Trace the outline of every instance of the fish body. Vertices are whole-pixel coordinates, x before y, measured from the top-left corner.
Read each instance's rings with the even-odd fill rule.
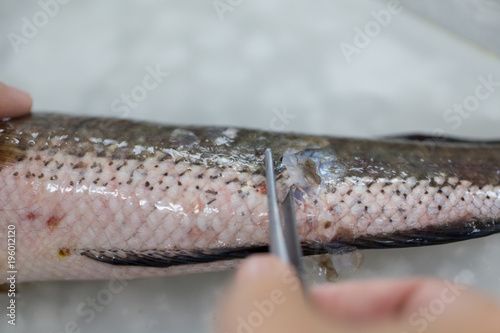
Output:
[[[81,279],[130,278],[224,269],[250,253],[266,251],[269,241],[266,190],[263,159],[265,148],[271,148],[274,156],[278,197],[282,200],[290,188],[294,187],[295,211],[300,240],[306,254],[348,250],[354,248],[377,248],[431,245],[484,236],[500,231],[500,143],[421,141],[397,139],[374,140],[348,139],[268,132],[234,128],[196,127],[175,127],[117,119],[74,117],[52,114],[35,114],[26,117],[0,121],[0,278],[4,280],[13,259],[18,281],[62,279]]]

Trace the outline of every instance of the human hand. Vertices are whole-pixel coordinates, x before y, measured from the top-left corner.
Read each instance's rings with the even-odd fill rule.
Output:
[[[18,117],[29,113],[31,109],[32,105],[32,100],[29,94],[17,88],[11,87],[4,84],[0,81],[0,119],[3,118]]]
[[[303,295],[292,269],[274,256],[256,256],[247,260],[238,271],[219,312],[218,326],[219,332],[254,333],[284,332],[289,333],[302,332],[321,333],[325,332],[348,333],[362,332],[371,333],[411,333],[416,332],[437,333],[452,332],[456,333],[477,331],[482,332],[500,332],[500,306],[493,301],[465,287],[441,280],[422,278],[395,280],[365,281],[330,284],[312,287],[307,297]]]

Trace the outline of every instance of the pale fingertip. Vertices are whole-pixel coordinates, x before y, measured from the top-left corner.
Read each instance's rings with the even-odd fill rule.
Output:
[[[275,275],[280,272],[284,270],[288,267],[285,263],[278,258],[274,256],[268,255],[255,255],[245,260],[239,269],[236,276],[236,280],[239,282],[243,282],[257,279]]]
[[[17,117],[22,116],[28,114],[31,110],[33,104],[33,100],[29,93],[21,89],[3,84],[0,84],[0,117],[4,118]]]

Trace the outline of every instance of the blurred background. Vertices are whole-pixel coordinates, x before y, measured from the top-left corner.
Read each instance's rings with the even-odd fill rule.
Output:
[[[473,138],[500,139],[500,0],[429,1],[323,0],[314,1],[214,0],[210,1],[118,0],[41,0],[1,2],[0,7],[0,81],[28,90],[34,98],[34,112],[43,111],[127,118],[182,125],[228,125],[269,130],[354,137],[374,137],[415,132]],[[232,273],[223,272],[131,281],[104,306],[95,310],[93,316],[80,316],[76,311],[88,297],[93,298],[109,285],[107,281],[34,283],[19,286],[17,326],[11,327],[4,316],[0,317],[0,332],[92,332],[96,331],[145,332],[211,332],[214,318],[213,303]],[[365,261],[359,270],[339,270],[341,280],[392,276],[433,275],[472,285],[500,298],[500,235],[443,246],[399,250],[364,251]],[[477,86],[489,94],[477,96]],[[7,304],[7,296],[1,294],[0,303]],[[144,80],[148,75],[155,80],[145,85]],[[76,322],[76,327],[68,327],[69,322]]]

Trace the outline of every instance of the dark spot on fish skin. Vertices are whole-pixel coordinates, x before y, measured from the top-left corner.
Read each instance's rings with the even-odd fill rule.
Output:
[[[442,193],[443,193],[442,189],[440,189],[442,188],[438,189],[437,193],[441,194]]]
[[[70,255],[71,255],[71,250],[67,248],[59,248],[58,253],[58,254],[60,258],[64,258]]]
[[[388,220],[390,221],[388,222],[392,223],[393,222],[392,218]]]
[[[332,226],[332,222],[328,221],[323,221],[322,224],[323,224],[323,228],[326,229],[330,228]]]
[[[202,179],[203,178],[203,174],[199,174],[197,177],[198,179]]]
[[[160,180],[159,183],[159,185],[163,184],[163,180]]]
[[[399,196],[401,193],[399,190],[396,190],[396,194]]]
[[[62,163],[58,165],[57,168],[57,169],[61,169],[64,165],[64,163]]]
[[[91,166],[90,168],[92,169],[98,166],[97,162],[94,162]]]
[[[70,186],[74,186],[74,182],[72,181],[70,181]]]
[[[212,175],[211,177],[210,175],[210,179],[214,180],[212,179],[216,179],[220,176],[216,175]]]
[[[77,169],[86,167],[86,164],[81,161],[79,162],[73,166],[73,169]]]
[[[145,183],[145,187],[149,187],[150,185],[149,181],[146,181]]]
[[[422,202],[423,201],[419,200],[418,204],[422,204]]]
[[[178,177],[182,177],[188,170],[189,172],[189,169],[187,169],[178,175],[180,176]]]
[[[50,180],[56,180],[59,178],[57,177],[59,176],[55,175],[51,177]]]
[[[172,159],[172,156],[169,154],[167,154],[157,160],[160,162],[162,162],[168,159]]]
[[[219,193],[217,191],[208,189],[208,190],[205,191],[205,192],[213,195],[217,195]]]
[[[353,190],[352,189],[348,190],[349,191],[345,194],[350,195],[351,194]]]
[[[25,176],[25,177],[29,179],[31,176],[32,175],[31,172],[28,171]]]
[[[162,175],[164,176],[168,176],[168,172],[167,172]]]
[[[110,166],[114,165],[113,164],[113,161],[111,161],[107,164]]]
[[[54,228],[58,226],[62,220],[62,218],[56,218],[55,216],[51,216],[47,221],[46,223],[49,228]]]
[[[182,186],[182,184],[179,180],[177,184],[179,185],[177,186]]]
[[[196,190],[199,190],[201,188],[197,185],[195,186]],[[241,190],[240,191],[241,193]]]
[[[368,206],[365,206],[364,209],[365,212],[369,211],[368,210]]]
[[[99,169],[96,173],[102,173],[103,171],[103,169]]]
[[[211,200],[206,204],[209,205],[215,201],[217,199],[215,198]]]
[[[113,179],[112,177],[110,181],[114,181],[116,178],[117,177],[113,177]]]
[[[82,177],[78,182],[79,184],[86,179],[84,178],[86,177]]]
[[[122,185],[122,182],[117,183],[120,185]]]
[[[115,169],[118,171],[123,167],[129,164],[126,162],[126,161]]]
[[[107,182],[102,185],[105,187],[109,184]]]
[[[42,173],[37,177],[40,179],[44,177],[44,174]]]
[[[439,211],[443,208],[442,207],[441,205],[438,205],[438,209]]]
[[[487,194],[486,199],[490,199],[490,196],[488,195]]]
[[[93,183],[96,184],[97,184],[100,179],[101,178],[98,178],[94,180]]]
[[[132,180],[133,182],[132,178],[128,178],[130,179],[125,183],[129,185],[132,183]]]
[[[39,155],[38,154],[35,158],[36,162],[37,161],[41,160],[41,156]]]
[[[439,186],[439,184],[433,179],[431,179],[428,185],[428,186],[435,187]]]
[[[424,194],[428,194],[429,192],[426,190]]]
[[[159,166],[160,165],[155,165],[155,168],[158,168]]]
[[[354,238],[354,234],[352,230],[344,227],[338,227],[335,229],[336,233],[336,238],[340,240],[351,240]]]
[[[154,187],[152,186],[148,189],[151,191],[153,191]]]
[[[31,157],[30,156],[29,161],[32,161],[33,159],[33,157]]]
[[[28,221],[29,220],[31,220],[35,219],[36,215],[34,212],[30,212],[27,216]]]
[[[379,191],[383,194],[385,194],[385,190],[383,189],[382,189]]]
[[[17,176],[18,176],[18,172],[16,172],[12,175]]]
[[[167,185],[165,189],[167,190],[171,187],[168,186]]]

